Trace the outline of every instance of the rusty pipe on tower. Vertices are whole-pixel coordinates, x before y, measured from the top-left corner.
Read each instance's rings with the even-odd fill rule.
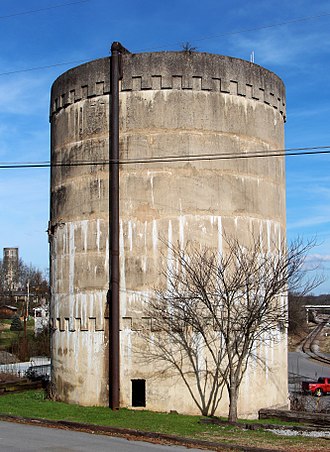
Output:
[[[110,241],[109,252],[109,285],[108,296],[109,318],[109,406],[112,410],[119,409],[120,401],[120,296],[119,298],[120,284],[119,255],[119,81],[122,77],[122,72],[121,55],[124,53],[130,53],[118,42],[113,42],[111,47],[110,70],[110,106],[109,115],[110,119],[109,130],[109,232]]]

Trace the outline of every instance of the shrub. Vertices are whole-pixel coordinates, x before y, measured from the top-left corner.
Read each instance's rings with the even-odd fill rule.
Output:
[[[13,331],[21,331],[23,330],[23,326],[21,321],[19,317],[16,315],[15,314],[11,323],[10,330]]]

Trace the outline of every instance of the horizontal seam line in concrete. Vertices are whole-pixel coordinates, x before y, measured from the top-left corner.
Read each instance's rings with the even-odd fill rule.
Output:
[[[173,128],[160,127],[144,128],[140,127],[132,128],[127,128],[121,127],[120,132],[122,136],[138,135],[140,134],[145,136],[146,132],[151,136],[154,135],[158,135],[162,133],[177,135],[178,133],[182,135],[187,134],[189,135],[194,134],[203,136],[208,135],[217,135],[227,137],[233,137],[238,139],[242,142],[242,139],[249,141],[257,142],[261,144],[269,145],[271,143],[253,135],[249,135],[227,131],[214,129],[195,128],[185,128],[181,127]],[[265,149],[265,153],[267,151],[272,152],[272,149]],[[94,138],[89,138],[92,140]]]

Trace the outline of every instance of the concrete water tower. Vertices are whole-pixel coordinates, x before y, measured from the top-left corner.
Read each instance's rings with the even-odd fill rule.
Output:
[[[4,281],[4,290],[10,292],[18,290],[18,278],[19,256],[19,252],[18,248],[11,248],[7,247],[3,249],[3,259]]]
[[[243,240],[250,230],[262,235],[265,244],[285,238],[285,157],[272,158],[195,160],[190,156],[246,155],[284,148],[285,92],[283,83],[275,74],[253,63],[220,55],[183,52],[140,53],[122,55],[122,76],[119,93],[120,170],[119,175],[120,311],[120,406],[134,406],[139,398],[148,409],[197,413],[183,384],[166,374],[159,381],[150,367],[142,364],[134,352],[140,345],[136,332],[149,321],[143,315],[143,306],[157,284],[162,284],[161,268],[164,258],[164,246],[159,238],[184,245],[187,240],[194,240],[221,250],[223,231],[238,235]],[[109,167],[108,162],[109,134],[110,58],[102,58],[69,70],[55,81],[52,88],[50,117],[52,151],[50,240],[51,246],[51,299],[53,380],[57,399],[85,405],[107,405],[109,394],[109,314],[107,308],[107,295],[109,279]],[[286,344],[284,340],[279,346],[262,350],[269,370],[253,369],[247,375],[246,391],[242,390],[239,406],[241,416],[253,415],[260,406],[284,406],[287,402],[287,373]],[[228,408],[221,406],[219,412],[226,412]]]

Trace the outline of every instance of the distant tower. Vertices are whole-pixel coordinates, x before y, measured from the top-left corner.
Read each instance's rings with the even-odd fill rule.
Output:
[[[18,248],[3,248],[3,255],[4,277],[4,285],[5,291],[14,291],[18,289],[18,269],[19,255]]]

